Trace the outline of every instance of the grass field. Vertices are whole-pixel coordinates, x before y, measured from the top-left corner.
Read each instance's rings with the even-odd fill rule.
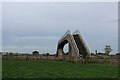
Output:
[[[73,63],[69,62],[55,61],[39,61],[35,60],[35,61],[30,60],[32,61],[16,60],[3,60],[2,63],[2,71],[3,69],[2,76],[4,78],[117,78],[118,76],[118,67],[116,66],[104,64],[89,64]]]

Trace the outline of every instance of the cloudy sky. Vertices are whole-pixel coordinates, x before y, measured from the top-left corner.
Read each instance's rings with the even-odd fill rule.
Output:
[[[117,19],[118,15],[117,8],[117,3],[113,2],[102,2],[104,3],[96,2],[58,2],[4,2],[2,5],[2,23],[3,27],[2,34],[3,51],[16,52],[23,52],[32,53],[32,51],[37,50],[41,53],[45,53],[47,52],[52,53],[56,53],[56,50],[58,41],[62,36],[68,29],[73,33],[75,30],[79,30],[82,34],[90,49],[92,53],[93,52],[98,49],[98,52],[104,52],[103,48],[104,50],[105,45],[111,45],[111,46],[113,50],[110,54],[118,52],[118,30]]]

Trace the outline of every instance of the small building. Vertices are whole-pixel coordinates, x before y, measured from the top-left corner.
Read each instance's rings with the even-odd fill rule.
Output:
[[[109,55],[109,54],[112,50],[110,46],[111,45],[106,45],[104,49],[105,50],[105,54],[108,55]]]

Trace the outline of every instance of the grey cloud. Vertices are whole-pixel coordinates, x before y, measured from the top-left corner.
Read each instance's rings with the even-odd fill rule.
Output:
[[[91,49],[91,50],[93,53],[95,49],[99,49],[97,50],[102,51],[105,44],[109,44],[113,46],[114,51],[113,53],[117,52],[117,47],[116,47],[118,43],[117,42],[117,23],[115,19],[117,19],[117,3],[97,3],[93,2],[89,3],[84,3],[80,2],[82,3],[3,3],[3,47],[8,46],[14,46],[12,45],[19,46],[24,46],[24,44],[28,46],[36,46],[51,47],[54,49],[53,52],[55,51],[57,43],[57,38],[53,40],[49,38],[45,39],[45,36],[56,36],[59,38],[69,29],[73,32],[78,29],[79,29],[81,33],[82,33],[88,44]],[[16,36],[17,38],[17,40],[22,40],[26,39],[29,41],[25,42],[16,42],[13,40],[11,40],[11,36]],[[40,36],[40,37],[45,40],[40,40],[40,38],[34,36]],[[25,36],[31,36],[31,38],[27,37],[25,39]],[[31,40],[32,38],[32,42],[31,44]]]

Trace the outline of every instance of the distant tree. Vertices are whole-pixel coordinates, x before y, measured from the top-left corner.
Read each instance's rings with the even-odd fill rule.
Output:
[[[46,56],[49,56],[51,54],[47,53],[46,52]]]
[[[115,56],[115,54],[111,54],[110,56]]]
[[[105,55],[105,53],[99,53],[101,52],[97,53],[97,55]]]
[[[33,51],[32,54],[34,56],[38,56],[39,54],[39,52],[37,51]]]
[[[12,56],[14,54],[11,52],[10,51],[9,56]]]
[[[93,53],[91,53],[91,55],[96,55]]]
[[[7,52],[6,55],[7,56],[10,54]]]
[[[120,53],[116,53],[116,55],[120,55]]]
[[[17,51],[16,56],[18,56],[18,52]]]

